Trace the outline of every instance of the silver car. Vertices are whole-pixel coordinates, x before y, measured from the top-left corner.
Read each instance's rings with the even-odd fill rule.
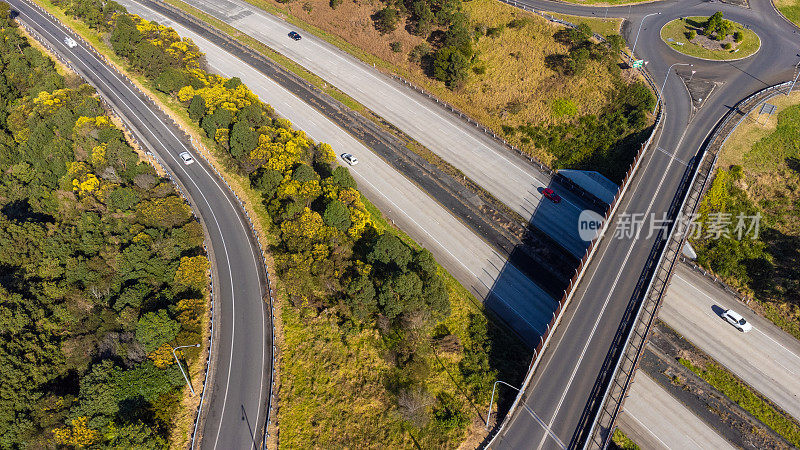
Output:
[[[189,152],[183,152],[179,154],[185,165],[189,165],[193,163],[194,159],[193,158]]]
[[[342,155],[341,153],[341,158],[350,165],[353,166],[358,164],[358,159],[353,155],[349,153],[343,153]]]
[[[748,332],[752,330],[752,325],[743,318],[740,314],[736,312],[731,309],[727,309],[723,314],[723,318],[732,325],[738,329],[743,332]]]

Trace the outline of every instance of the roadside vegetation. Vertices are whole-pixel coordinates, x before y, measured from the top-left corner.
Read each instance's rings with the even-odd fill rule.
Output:
[[[280,346],[280,440],[286,447],[350,447],[357,444],[396,447],[455,448],[479,427],[498,371],[505,377],[522,377],[526,362],[520,344],[488,321],[475,299],[438,266],[430,253],[387,225],[378,211],[363,198],[347,168],[335,166],[336,155],[330,145],[314,142],[260,100],[237,78],[228,79],[204,71],[202,54],[190,40],[180,38],[172,29],[123,12],[103,16],[106,3],[87,9],[76,8],[77,2],[59,3],[79,19],[102,16],[91,24],[95,33],[137,73],[200,131],[228,176],[241,182],[264,231],[279,280]]]
[[[0,365],[3,374],[0,389],[0,448],[165,448],[180,411],[185,383],[171,353],[172,346],[200,344],[205,324],[209,263],[204,254],[202,229],[172,185],[138,155],[104,111],[92,88],[73,75],[60,76],[51,60],[29,44],[9,16],[9,5],[0,2],[0,172],[0,325]],[[184,352],[182,364],[196,360],[199,349]]]
[[[773,3],[778,10],[789,20],[799,27],[800,27],[800,0],[773,0]]]
[[[699,209],[700,219],[703,223],[703,236],[691,240],[698,253],[698,263],[711,270],[727,282],[755,299],[750,305],[787,332],[800,339],[800,268],[796,263],[800,250],[800,149],[797,138],[800,133],[800,94],[794,92],[790,97],[780,96],[769,100],[780,109],[776,117],[757,116],[758,110],[743,122],[723,147],[716,176]],[[753,232],[739,240],[735,228],[740,214],[746,216],[761,215],[757,239],[752,239]],[[729,221],[727,236],[705,236],[711,222],[721,223]],[[753,220],[747,220],[748,228]]]
[[[709,360],[697,366],[687,359],[679,358],[679,362],[744,409],[795,446],[800,448],[800,426],[785,413],[777,409],[770,403],[764,399],[738,378],[714,362]]]
[[[708,17],[695,16],[676,19],[667,23],[661,30],[661,38],[672,48],[681,53],[700,58],[714,60],[727,60],[744,58],[751,55],[759,50],[761,44],[760,39],[754,32],[737,23],[724,18],[722,12],[718,12]]]
[[[585,24],[589,26],[593,33],[599,34],[601,36],[605,36],[619,34],[623,19],[619,18],[606,18],[579,16],[548,12],[549,15],[576,25]]]
[[[627,436],[618,428],[616,428],[613,433],[610,448],[617,450],[640,450],[640,447],[632,440]]]
[[[625,43],[614,29],[606,43],[598,43],[591,39],[593,23],[583,23],[578,31],[569,31],[538,16],[492,0],[429,2],[422,0],[411,2],[362,3],[349,1],[308,0],[283,3],[272,0],[248,0],[253,4],[309,30],[370,64],[401,75],[463,111],[522,149],[554,168],[596,169],[618,183],[653,119],[648,116],[655,100],[647,87],[634,71],[620,68],[619,50]],[[391,27],[383,23],[386,9],[396,11],[389,14]]]

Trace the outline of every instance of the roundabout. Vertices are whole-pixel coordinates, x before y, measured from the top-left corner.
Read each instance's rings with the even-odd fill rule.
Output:
[[[727,61],[743,59],[753,55],[760,49],[761,41],[756,33],[740,24],[723,18],[722,13],[717,13],[711,16],[694,16],[675,19],[666,23],[661,29],[660,34],[662,41],[674,50],[685,55],[707,60],[718,61]]]

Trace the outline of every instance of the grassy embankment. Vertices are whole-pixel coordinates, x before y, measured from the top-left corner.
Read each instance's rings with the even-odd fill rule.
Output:
[[[700,211],[730,213],[735,226],[738,213],[761,214],[759,238],[755,240],[745,239],[696,240],[700,263],[715,272],[729,283],[756,299],[749,305],[794,337],[800,339],[800,268],[796,263],[800,250],[800,149],[797,138],[800,133],[800,93],[796,92],[788,97],[781,95],[768,101],[778,107],[778,113],[769,119],[765,116],[758,117],[758,110],[746,118],[722,148],[717,175]]]
[[[707,38],[701,33],[709,17],[694,16],[674,20],[665,24],[661,31],[661,37],[670,47],[679,52],[694,57],[712,60],[731,60],[744,58],[757,52],[761,45],[760,38],[752,31],[735,22],[733,32],[743,33],[743,40],[737,44],[730,35],[723,43],[730,43],[731,49],[720,48],[722,44]],[[689,40],[690,32],[695,32],[695,37]]]
[[[475,43],[477,57],[469,76],[462,88],[452,91],[428,75],[419,63],[410,61],[409,55],[414,47],[423,43],[423,39],[408,32],[401,22],[395,31],[382,36],[374,27],[371,17],[377,6],[364,3],[345,2],[336,9],[331,9],[328,0],[312,0],[283,4],[273,0],[248,0],[253,4],[317,35],[360,59],[385,71],[397,73],[458,108],[504,137],[509,141],[546,163],[556,165],[555,156],[545,148],[538,148],[522,133],[517,132],[518,127],[530,124],[547,126],[574,123],[579,116],[601,113],[611,100],[614,76],[603,62],[591,60],[585,71],[578,76],[566,76],[547,66],[546,57],[566,54],[570,48],[552,37],[561,27],[549,22],[537,15],[491,0],[477,0],[463,3],[463,9],[470,14],[470,27],[484,31]],[[617,19],[580,19],[564,16],[568,20],[587,23],[597,33],[617,32],[621,21]],[[637,78],[632,72],[622,71],[621,77],[628,82]],[[393,52],[390,46],[393,41],[401,43],[401,52]],[[564,103],[569,105],[568,114],[562,113]]]
[[[799,27],[800,27],[800,0],[772,0],[775,6],[787,19],[791,21]]]
[[[792,420],[763,399],[747,385],[722,367],[710,361],[697,366],[687,359],[680,358],[679,362],[736,403],[770,428],[782,436],[795,446],[800,446],[800,428],[797,423]]]
[[[613,431],[611,447],[612,449],[627,450],[640,450],[640,447],[632,440],[627,436],[618,428]]]
[[[374,329],[353,330],[338,322],[333,316],[312,314],[310,309],[292,307],[281,294],[282,287],[278,279],[278,322],[283,330],[278,337],[280,353],[281,402],[280,406],[281,440],[289,445],[308,446],[324,442],[335,443],[344,438],[365,439],[411,447],[415,443],[455,447],[466,438],[479,439],[482,433],[480,418],[485,412],[486,404],[473,405],[461,389],[462,380],[458,367],[462,354],[457,351],[432,351],[426,355],[430,373],[426,387],[429,391],[446,393],[475,413],[466,419],[471,423],[467,428],[457,427],[445,433],[431,425],[415,436],[388,404],[390,398],[385,383],[387,372],[392,366],[385,361],[387,345]],[[444,275],[453,313],[442,324],[465,345],[469,343],[468,318],[471,313],[483,314],[478,302],[440,267],[440,273]],[[504,376],[520,376],[526,368],[525,352],[517,341],[506,332],[489,323],[489,332],[493,345],[490,361]],[[265,209],[260,207],[261,194],[250,188],[248,179],[226,170],[209,155],[246,204],[268,246],[277,238],[271,229],[271,220]],[[185,108],[172,97],[156,91],[145,77],[129,73],[132,78],[172,113],[197,140],[214,149],[213,142],[192,126]],[[49,9],[84,35],[91,43],[120,67],[126,66],[99,35],[79,21],[67,18],[49,3]],[[372,219],[380,228],[399,235],[407,242],[411,242],[409,238],[388,225],[375,207],[367,203]],[[181,444],[179,439],[189,422],[183,426],[177,423],[175,444]],[[357,418],[348,422],[342,418]]]

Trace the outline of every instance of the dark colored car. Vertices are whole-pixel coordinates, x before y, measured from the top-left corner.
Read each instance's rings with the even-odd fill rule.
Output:
[[[292,31],[288,33],[288,36],[292,39],[296,41],[298,41],[302,38],[300,34],[294,31]]]
[[[556,194],[554,190],[550,188],[544,188],[542,191],[543,196],[552,201],[552,202],[557,204],[561,202],[561,197],[557,194]]]

